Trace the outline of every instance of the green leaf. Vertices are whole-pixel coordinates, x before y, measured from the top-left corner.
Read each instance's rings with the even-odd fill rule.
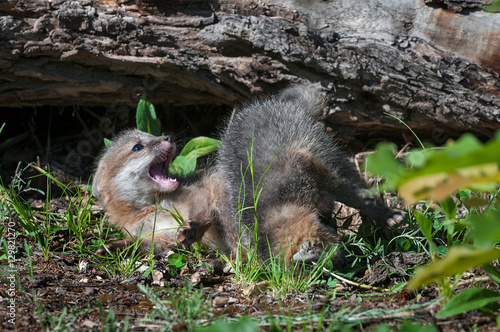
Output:
[[[492,140],[483,145],[473,136],[469,134],[465,134],[457,141],[438,151],[424,155],[424,159],[414,163],[419,166],[401,171],[396,178],[392,177],[391,182],[399,188],[399,192],[408,204],[413,204],[423,199],[429,199],[439,202],[460,189],[466,187],[480,191],[487,191],[496,189],[496,183],[500,182],[500,140]]]
[[[185,156],[195,155],[198,157],[200,157],[216,150],[217,150],[221,143],[219,140],[207,137],[201,136],[192,139],[186,144],[180,154],[180,155]]]
[[[485,214],[481,215],[472,215],[467,219],[472,227],[471,235],[474,240],[474,244],[479,247],[490,247],[496,242],[500,241],[500,210],[496,208],[491,208]]]
[[[194,155],[190,157],[189,158],[181,155],[178,155],[170,165],[169,172],[171,175],[176,176],[186,177],[187,176],[195,171],[197,163],[197,157]]]
[[[398,251],[407,252],[409,251],[413,242],[412,240],[406,239],[397,239],[396,242]]]
[[[148,101],[144,95],[143,95],[137,106],[136,118],[137,128],[142,131],[152,134],[156,136],[161,136],[161,124],[159,120],[156,115],[155,109],[153,104]]]
[[[426,237],[428,241],[432,242],[432,221],[426,217],[426,216],[421,213],[417,211],[414,211],[414,214],[419,225],[420,229],[425,237]]]
[[[105,147],[109,147],[111,145],[112,141],[110,139],[104,138],[104,143]]]
[[[72,211],[69,209],[68,208],[67,215],[68,213],[66,220],[67,220],[68,228],[74,233],[78,232],[77,231],[77,228],[73,221],[74,217]]]
[[[442,259],[437,259],[427,266],[422,268],[417,269],[414,277],[408,284],[408,289],[414,290],[426,285],[436,280],[440,280],[457,274],[465,271],[468,269],[486,264],[496,259],[500,259],[500,250],[495,248],[491,249],[480,249],[467,246],[455,246],[448,249],[447,255]]]
[[[429,158],[437,152],[436,150],[432,150],[428,149],[429,150],[413,150],[408,153],[406,157],[406,164],[412,167],[419,168],[423,167]]]
[[[437,253],[440,255],[446,255],[448,251],[448,247],[444,245],[441,245],[436,248]]]
[[[391,190],[395,188],[396,182],[399,178],[404,169],[403,165],[396,160],[394,156],[395,146],[394,144],[385,143],[381,143],[377,145],[377,151],[373,154],[369,155],[365,163],[365,167],[368,172],[375,176],[380,176],[385,178],[387,180],[383,186],[383,190]]]
[[[498,0],[493,2],[485,8],[483,9],[487,12],[494,13],[500,12],[500,0]]]
[[[201,136],[193,139],[188,142],[179,155],[174,160],[171,164],[169,171],[172,175],[185,177],[194,172],[196,168],[198,158],[214,151],[217,150],[221,143],[219,140],[214,139],[206,137]]]
[[[456,195],[458,199],[469,199],[472,195],[472,191],[470,189],[464,188],[460,190],[459,190]]]
[[[460,314],[464,312],[479,309],[491,302],[495,302],[500,300],[500,294],[496,291],[490,289],[478,288],[471,288],[463,291],[456,295],[447,302],[436,315],[436,318],[444,318]]]
[[[468,208],[474,208],[476,209],[488,206],[490,203],[490,201],[488,199],[479,197],[477,196],[472,196],[474,197],[467,198],[463,198],[462,201],[464,205]]]
[[[483,264],[483,269],[493,281],[500,285],[500,271],[496,268],[490,264],[485,264],[484,266]]]
[[[466,133],[458,140],[453,144],[449,145],[442,151],[451,158],[457,158],[469,155],[477,151],[481,150],[483,144],[474,136],[472,134]]]
[[[84,190],[88,191],[92,191],[92,187],[93,188],[91,184],[89,184],[81,186],[81,189]]]
[[[174,253],[170,255],[169,255],[167,259],[169,264],[173,265],[176,269],[183,269],[186,264],[186,257],[182,255]]]
[[[447,197],[447,198],[441,201],[440,204],[441,208],[445,214],[447,218],[447,219],[451,220],[456,218],[457,204],[458,203],[455,203],[451,197]]]

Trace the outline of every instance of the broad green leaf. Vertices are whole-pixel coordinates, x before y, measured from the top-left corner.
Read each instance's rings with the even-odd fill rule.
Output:
[[[408,284],[408,289],[414,290],[426,285],[434,281],[449,277],[465,271],[468,269],[486,264],[496,259],[500,259],[500,250],[495,248],[491,249],[480,249],[467,246],[455,246],[448,249],[447,255],[442,259],[437,259],[427,266],[417,270],[413,279]]]
[[[487,12],[494,13],[496,13],[500,11],[500,0],[498,0],[493,2],[483,9]]]
[[[474,136],[472,134],[466,133],[458,140],[454,143],[449,144],[443,151],[447,155],[452,158],[457,158],[468,155],[472,153],[481,149],[483,144]]]
[[[420,168],[424,166],[426,162],[431,156],[437,152],[436,150],[432,150],[428,149],[426,150],[413,150],[408,153],[406,157],[406,164],[411,167]]]
[[[490,264],[485,264],[487,265],[483,265],[483,270],[487,273],[491,280],[492,280],[498,284],[499,286],[500,284],[500,271],[495,267]]]
[[[484,207],[490,204],[490,201],[487,199],[482,198],[477,196],[471,196],[473,197],[463,198],[461,200],[467,208],[479,208]]]
[[[183,269],[186,263],[186,257],[182,255],[174,253],[172,254],[170,254],[167,259],[169,264],[173,265],[176,269]]]
[[[111,145],[112,141],[110,139],[104,138],[104,141],[105,147],[109,147]]]
[[[405,252],[408,252],[410,249],[413,242],[413,241],[409,239],[399,238],[396,240],[397,247],[396,245],[397,251]]]
[[[441,309],[436,315],[436,318],[443,318],[452,316],[457,315],[469,311],[479,309],[491,302],[495,302],[500,300],[500,294],[496,291],[490,289],[478,288],[471,288],[463,291],[459,293],[449,300]]]
[[[461,200],[470,198],[472,195],[472,191],[470,189],[464,188],[457,192],[457,198],[460,198]]]
[[[471,237],[472,237],[476,246],[481,247],[491,247],[492,244],[500,241],[500,210],[496,208],[491,208],[487,213],[480,215],[472,215],[468,217],[468,221],[472,227]]]
[[[221,145],[221,141],[207,137],[201,136],[192,139],[187,143],[181,152],[180,155],[184,156],[195,155],[198,157],[205,155],[216,150]]]
[[[395,159],[394,154],[395,148],[395,144],[381,143],[377,145],[377,150],[375,153],[368,156],[365,164],[366,170],[372,174],[372,175],[384,177],[387,180],[383,186],[384,190],[391,190],[395,188],[396,181],[397,181],[404,169],[403,165]]]
[[[441,201],[461,188],[466,187],[470,187],[480,191],[491,191],[495,189],[496,183],[500,182],[500,171],[497,164],[490,164],[486,165],[479,165],[466,171],[458,169],[452,173],[448,173],[444,172],[420,176],[412,179],[401,184],[399,188],[399,192],[409,205],[416,203],[420,200],[428,199],[437,202]],[[473,171],[479,176],[474,176],[472,172],[468,171]]]
[[[457,207],[457,203],[454,202],[452,198],[448,196],[445,200],[440,201],[440,205],[448,220],[449,219],[455,219],[456,217]]]
[[[412,176],[419,176],[429,174],[436,174],[444,171],[449,173],[461,169],[466,169],[469,167],[475,167],[479,165],[486,165],[492,163],[496,163],[500,162],[500,142],[494,140],[487,143],[481,147],[477,147],[474,143],[474,150],[469,145],[468,149],[461,144],[463,139],[468,140],[467,137],[459,139],[455,144],[463,147],[464,151],[468,151],[467,154],[456,152],[455,145],[449,145],[439,152],[432,155],[426,163],[425,168],[416,171]]]
[[[437,247],[437,251],[439,255],[446,255],[448,251],[448,247],[444,245],[442,245]]]
[[[174,160],[171,164],[169,170],[172,175],[177,176],[187,176],[195,171],[197,163],[197,158],[198,158],[214,151],[217,150],[221,143],[219,140],[214,139],[206,137],[200,136],[189,141],[178,156]]]
[[[418,211],[414,211],[414,214],[419,225],[420,229],[425,237],[426,237],[428,241],[432,243],[432,221],[429,219],[424,215]]]
[[[161,124],[159,120],[156,115],[155,109],[153,104],[148,101],[144,95],[143,95],[137,106],[136,118],[137,128],[142,131],[152,134],[156,136],[161,136]]]
[[[192,173],[196,170],[197,158],[195,155],[188,157],[183,156],[179,154],[170,165],[169,169],[169,173],[174,176],[178,176],[185,177]]]
[[[500,182],[500,140],[493,140],[483,145],[471,135],[465,134],[456,142],[450,144],[441,150],[425,155],[424,162],[420,161],[415,163],[420,166],[400,172],[400,176],[392,180],[399,189],[401,195],[409,205],[423,199],[429,199],[438,202],[462,188],[467,187],[480,191],[489,191],[495,188],[496,183]]]

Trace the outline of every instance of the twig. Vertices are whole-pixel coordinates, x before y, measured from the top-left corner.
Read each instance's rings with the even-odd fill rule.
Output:
[[[392,290],[373,286],[357,283],[342,277],[330,271],[323,267],[322,270],[330,274],[334,277],[346,283],[347,284],[360,288],[366,289],[370,289],[382,292],[389,292]],[[315,265],[317,264],[313,262],[314,266]]]
[[[477,283],[491,281],[491,278],[487,276],[483,276],[475,278],[459,281],[456,287],[473,283]]]
[[[236,112],[236,108],[233,108],[228,124],[228,128],[229,126],[232,122],[233,119]]]
[[[396,159],[397,159],[403,154],[406,149],[411,143],[409,142],[405,144],[396,155],[395,158]]]
[[[15,182],[18,178],[20,175],[20,167],[22,162],[20,161],[19,161],[16,168],[14,176],[11,183],[11,187],[13,187]]]

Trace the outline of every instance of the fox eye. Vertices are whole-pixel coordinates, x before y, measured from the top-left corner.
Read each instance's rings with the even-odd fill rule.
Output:
[[[144,145],[142,144],[137,144],[133,147],[132,151],[135,152],[142,150],[144,147]]]

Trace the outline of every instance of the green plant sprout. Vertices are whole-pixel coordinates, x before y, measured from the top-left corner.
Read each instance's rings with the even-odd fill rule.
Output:
[[[157,118],[154,105],[148,101],[145,94],[143,94],[137,106],[136,113],[136,121],[137,129],[151,134],[157,136],[161,136],[161,121]]]

